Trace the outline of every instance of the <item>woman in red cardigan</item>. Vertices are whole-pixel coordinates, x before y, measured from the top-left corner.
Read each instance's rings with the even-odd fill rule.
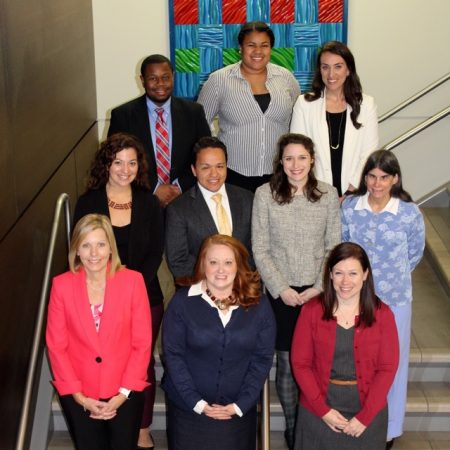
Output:
[[[136,450],[144,399],[143,389],[148,386],[147,375],[151,345],[151,321],[149,303],[143,278],[140,273],[124,268],[121,264],[109,218],[98,214],[89,214],[80,219],[75,227],[70,246],[69,259],[70,270],[54,278],[50,298],[46,337],[49,357],[54,379],[53,383],[59,395],[61,405],[77,450]]]
[[[321,297],[309,302],[304,306],[295,330],[291,354],[293,373],[301,391],[296,431],[295,450],[344,448],[348,450],[380,450],[385,448],[387,427],[387,394],[395,375],[398,363],[398,340],[394,317],[388,306],[383,303],[375,295],[370,263],[365,252],[359,245],[352,243],[341,243],[333,249],[326,264],[324,278],[324,292]]]

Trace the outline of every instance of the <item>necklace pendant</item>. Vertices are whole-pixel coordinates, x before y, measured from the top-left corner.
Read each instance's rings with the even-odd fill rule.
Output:
[[[339,144],[336,146],[334,146],[330,144],[331,149],[335,150],[339,148],[340,146],[340,144]]]
[[[215,302],[215,303],[219,310],[223,311],[224,310],[227,308],[227,305],[223,299],[217,299]]]

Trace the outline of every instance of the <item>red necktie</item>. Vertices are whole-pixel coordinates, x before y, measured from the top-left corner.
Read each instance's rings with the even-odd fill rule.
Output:
[[[158,184],[168,184],[170,181],[170,160],[169,137],[168,130],[163,116],[164,110],[163,108],[156,108],[155,111],[157,113],[156,130],[156,156],[157,168]]]

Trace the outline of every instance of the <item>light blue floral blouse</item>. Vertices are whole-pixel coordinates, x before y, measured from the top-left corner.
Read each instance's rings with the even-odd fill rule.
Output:
[[[363,196],[350,196],[346,198],[341,207],[342,228],[342,240],[354,242],[362,246],[368,254],[371,263],[376,293],[386,304],[393,306],[404,306],[412,301],[412,292],[411,273],[422,258],[425,240],[425,232],[422,214],[416,204],[392,198],[383,210],[377,213],[372,211],[368,202],[368,193]]]

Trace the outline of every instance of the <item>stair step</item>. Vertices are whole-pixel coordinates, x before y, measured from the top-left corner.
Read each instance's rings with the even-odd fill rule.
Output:
[[[408,386],[408,394],[406,420],[405,429],[417,431],[450,431],[450,382],[410,382]],[[281,406],[278,399],[274,382],[270,382],[270,397],[271,429],[276,430],[284,430],[284,420]],[[165,429],[165,410],[166,412],[164,393],[160,387],[157,387],[156,398],[154,409],[154,420],[153,429]],[[52,405],[54,424],[54,430],[59,431],[67,429],[58,401],[55,399]]]
[[[450,450],[450,432],[405,432],[401,438],[396,439],[395,444],[395,450]],[[74,448],[68,432],[54,432],[47,450],[73,450]],[[272,431],[270,435],[271,446],[271,450],[288,450],[284,443],[283,433],[280,431]],[[155,440],[155,446],[160,450],[167,450],[167,441],[165,431],[161,430],[152,430],[152,434]]]

